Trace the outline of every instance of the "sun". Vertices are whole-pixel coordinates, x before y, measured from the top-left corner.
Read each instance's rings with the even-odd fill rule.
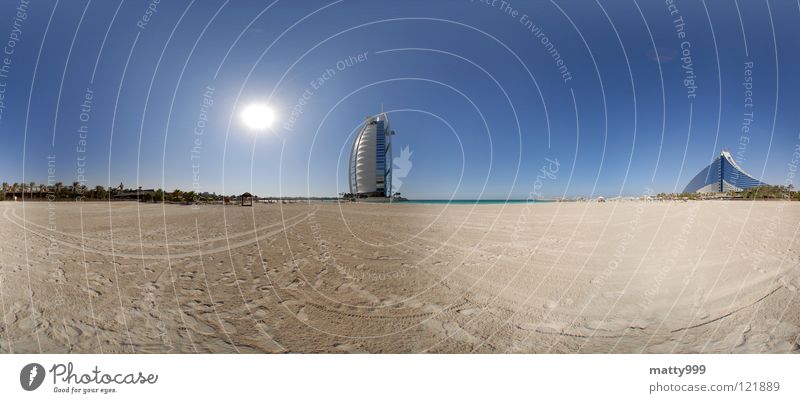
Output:
[[[271,108],[263,104],[251,104],[244,108],[241,114],[241,118],[244,124],[248,127],[255,130],[263,130],[269,128],[273,123],[275,119],[275,113]]]

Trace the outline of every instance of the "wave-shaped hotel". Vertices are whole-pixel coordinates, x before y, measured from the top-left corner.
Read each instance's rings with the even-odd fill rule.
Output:
[[[729,152],[723,150],[719,156],[710,164],[698,173],[689,183],[685,188],[683,193],[722,193],[732,191],[741,191],[750,188],[764,185],[766,184],[754,178],[743,170],[735,161]]]
[[[392,155],[391,138],[395,134],[390,127],[388,117],[384,111],[377,115],[367,117],[363,126],[354,140],[349,157],[349,181],[350,193],[357,197],[370,197],[387,198],[392,196]]]

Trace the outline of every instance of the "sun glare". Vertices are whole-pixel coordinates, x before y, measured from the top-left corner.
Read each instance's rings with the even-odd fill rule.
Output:
[[[255,130],[263,130],[269,128],[275,120],[275,115],[273,110],[267,106],[262,104],[251,104],[244,109],[241,115],[243,123],[248,127]]]

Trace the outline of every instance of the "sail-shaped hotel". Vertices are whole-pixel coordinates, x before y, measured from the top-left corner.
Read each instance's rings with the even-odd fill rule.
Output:
[[[349,182],[350,192],[356,197],[370,197],[387,198],[392,196],[392,154],[391,139],[395,133],[390,128],[388,117],[384,111],[377,115],[367,117],[363,126],[355,138],[350,152],[349,165]]]
[[[735,161],[729,152],[723,150],[719,156],[709,165],[699,172],[684,189],[684,193],[722,193],[730,191],[740,191],[765,184],[745,172]]]

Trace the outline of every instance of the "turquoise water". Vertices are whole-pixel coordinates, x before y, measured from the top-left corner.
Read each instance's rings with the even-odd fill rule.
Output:
[[[398,203],[425,204],[460,204],[464,205],[479,204],[517,204],[540,203],[550,202],[549,201],[537,200],[528,200],[522,199],[512,200],[494,199],[472,200],[445,200],[435,199],[433,200],[413,200],[401,201]]]

